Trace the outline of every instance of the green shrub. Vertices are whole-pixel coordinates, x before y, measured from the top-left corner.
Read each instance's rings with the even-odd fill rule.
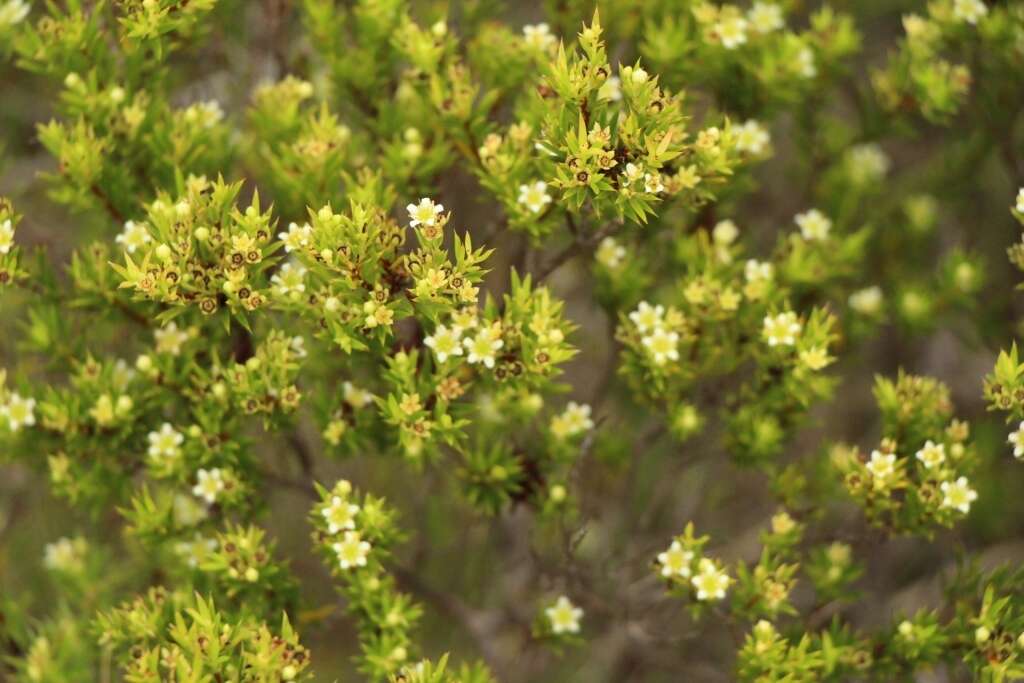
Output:
[[[813,681],[1024,680],[1023,552],[1024,366],[1016,349],[1019,270],[1024,270],[1024,2],[819,3],[634,0],[591,2],[244,0],[0,0],[3,96],[0,201],[0,664],[3,680],[41,682],[362,680],[419,683],[522,681]]]

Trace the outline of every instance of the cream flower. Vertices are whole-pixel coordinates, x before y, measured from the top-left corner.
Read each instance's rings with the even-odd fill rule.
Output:
[[[410,218],[410,223],[411,227],[416,227],[420,225],[434,226],[439,215],[443,212],[444,208],[442,204],[436,204],[430,199],[425,197],[420,200],[419,204],[408,204],[406,208]]]
[[[193,487],[192,491],[195,496],[201,498],[211,505],[216,502],[219,495],[224,489],[224,483],[222,473],[219,468],[214,468],[209,470],[201,469],[197,472],[197,482]]]
[[[778,30],[784,26],[783,14],[779,5],[768,2],[755,2],[747,14],[747,18],[750,25],[753,30],[758,33],[765,34]]]
[[[332,544],[332,548],[336,554],[340,568],[346,570],[355,567],[367,566],[367,557],[371,549],[371,544],[363,540],[357,531],[346,531],[341,541]]]
[[[724,17],[716,24],[716,31],[723,46],[727,49],[734,49],[747,42],[747,36],[746,31],[748,25],[746,19],[737,14]]]
[[[176,458],[181,452],[180,447],[184,440],[184,436],[175,430],[171,424],[164,422],[160,430],[150,432],[147,437],[149,442],[148,455],[152,458],[157,459],[161,458],[170,459]]]
[[[463,339],[463,344],[467,352],[467,359],[470,364],[482,363],[488,368],[494,368],[497,352],[503,347],[504,343],[500,337],[496,338],[490,329],[483,329],[478,332],[475,337]]]
[[[176,544],[175,549],[178,555],[184,559],[189,567],[195,568],[213,552],[217,549],[218,543],[216,539],[203,537],[200,533],[196,533],[191,541],[181,541]]]
[[[72,538],[63,537],[52,543],[45,545],[43,563],[46,568],[53,571],[70,572],[79,570],[83,567],[86,553],[88,549],[86,541],[82,537]]]
[[[643,300],[634,311],[629,314],[629,318],[636,326],[639,332],[645,333],[663,325],[664,307],[660,305],[652,306]]]
[[[878,313],[881,309],[883,300],[883,296],[881,288],[877,286],[870,286],[851,293],[849,300],[849,305],[855,311],[863,315],[873,315]]]
[[[770,134],[760,123],[755,120],[748,120],[735,129],[736,149],[741,152],[748,153],[754,155],[760,155],[766,150],[770,142]]]
[[[14,242],[14,229],[12,221],[10,219],[6,219],[2,222],[0,222],[0,254],[8,254],[13,246]]]
[[[971,505],[978,497],[977,492],[971,488],[966,477],[962,476],[953,482],[941,482],[941,490],[944,496],[942,503],[942,507],[956,509],[962,513],[968,513]]]
[[[760,262],[751,258],[745,264],[744,271],[745,279],[749,282],[755,282],[770,281],[774,275],[774,268],[772,264],[768,262]]]
[[[13,26],[23,21],[28,15],[30,11],[30,4],[24,0],[8,0],[4,4],[0,5],[0,28]]]
[[[190,336],[187,330],[179,329],[176,323],[172,321],[160,329],[154,330],[155,344],[156,351],[159,353],[167,353],[171,355],[176,356],[180,354],[182,345],[189,340]]]
[[[583,615],[583,610],[573,605],[569,598],[563,595],[559,597],[553,605],[544,610],[554,634],[573,633],[578,633],[580,629],[580,621]]]
[[[321,513],[328,525],[328,530],[330,534],[335,534],[343,530],[351,530],[355,529],[355,517],[358,513],[360,509],[358,505],[350,503],[345,499],[339,496],[332,496],[330,503],[322,509]]]
[[[664,191],[664,187],[661,175],[658,171],[653,173],[644,173],[644,187],[646,193],[653,194],[658,194]]]
[[[289,223],[287,231],[278,233],[278,237],[284,245],[285,252],[290,252],[303,249],[307,247],[311,244],[313,233],[313,229],[308,223],[301,226],[293,222]]]
[[[115,242],[121,245],[127,253],[133,254],[139,249],[150,243],[152,240],[145,223],[139,223],[130,220],[125,222],[122,231],[115,238]]]
[[[769,315],[764,318],[762,335],[770,347],[774,347],[780,345],[793,346],[802,329],[801,325],[795,313],[786,311],[773,316]]]
[[[586,404],[579,404],[574,401],[570,401],[563,413],[553,418],[551,422],[551,430],[556,438],[565,439],[593,429],[594,423],[591,416],[592,408]]]
[[[890,453],[883,453],[877,450],[873,450],[869,461],[865,466],[872,476],[876,486],[883,487],[895,473],[896,454]]]
[[[609,269],[613,270],[619,267],[625,259],[627,253],[625,247],[621,245],[612,237],[605,237],[600,243],[596,251],[595,256],[596,261]]]
[[[349,381],[344,381],[342,387],[342,392],[344,401],[357,410],[362,408],[371,403],[374,397],[371,393],[361,388]]]
[[[794,219],[799,228],[804,239],[810,241],[819,240],[823,240],[827,238],[832,226],[831,220],[816,208],[796,215]]]
[[[32,426],[36,423],[34,412],[36,402],[34,398],[23,398],[18,393],[12,392],[4,403],[0,405],[0,419],[5,420],[13,433],[24,427]]]
[[[848,171],[853,181],[861,185],[881,180],[888,172],[891,166],[890,159],[878,144],[867,143],[851,147],[846,154],[845,161]]]
[[[449,328],[444,325],[438,325],[433,334],[424,338],[424,344],[433,351],[439,363],[443,363],[451,356],[460,356],[463,352],[463,348],[461,342],[461,332],[459,328]]]
[[[519,189],[519,193],[518,202],[524,206],[533,213],[540,213],[552,200],[551,196],[547,193],[547,183],[543,181],[537,181],[532,183],[521,185]]]
[[[982,0],[954,0],[953,5],[953,16],[958,20],[974,25],[982,18],[986,16],[988,12],[988,8]]]
[[[1016,430],[1010,433],[1007,440],[1013,447],[1013,454],[1015,458],[1020,459],[1024,456],[1024,421],[1022,421]]]
[[[936,444],[929,439],[915,454],[916,459],[922,463],[926,469],[931,469],[940,465],[945,461],[945,447],[942,443]]]
[[[642,338],[642,343],[652,358],[654,363],[659,366],[664,365],[667,360],[675,361],[679,361],[679,354],[677,348],[679,337],[678,333],[671,331],[667,331],[662,328],[655,328],[650,335]]]
[[[274,286],[274,290],[277,295],[293,299],[297,299],[306,289],[305,280],[307,269],[300,264],[292,262],[286,262],[281,267],[279,271],[272,276],[271,281]]]
[[[678,540],[674,540],[668,549],[658,554],[657,561],[661,565],[660,572],[661,576],[668,578],[675,576],[685,578],[689,578],[692,572],[691,565],[694,558],[694,552],[684,549]]]
[[[533,25],[525,25],[523,28],[523,35],[526,45],[537,50],[546,51],[554,45],[556,41],[555,36],[551,34],[549,25],[543,22]]]
[[[723,599],[729,586],[732,582],[731,578],[711,560],[703,557],[698,564],[698,573],[692,577],[691,582],[696,592],[697,599],[701,601]]]
[[[797,55],[796,62],[796,69],[797,73],[805,78],[814,78],[817,74],[816,62],[814,52],[808,47],[803,47]]]

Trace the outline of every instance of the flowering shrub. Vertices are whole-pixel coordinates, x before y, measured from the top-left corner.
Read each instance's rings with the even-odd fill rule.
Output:
[[[1024,680],[1024,502],[1024,365],[1017,348],[1024,219],[1024,4],[944,0],[906,5],[641,0],[553,3],[223,0],[0,1],[4,94],[0,220],[0,679],[23,682],[360,680],[417,683],[624,681]]]

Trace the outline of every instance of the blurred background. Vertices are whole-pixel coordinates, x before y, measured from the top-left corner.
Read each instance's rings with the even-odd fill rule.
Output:
[[[576,259],[554,273],[549,284],[568,304],[567,316],[581,326],[574,339],[581,352],[566,369],[572,399],[596,405],[598,417],[611,417],[630,457],[608,456],[600,445],[580,465],[581,523],[576,529],[541,528],[524,508],[490,519],[469,512],[450,478],[432,468],[420,474],[394,459],[316,457],[316,474],[325,484],[343,476],[397,504],[410,539],[399,551],[399,582],[427,607],[420,634],[426,655],[484,656],[501,681],[729,681],[735,646],[725,626],[712,618],[694,626],[679,603],[660,601],[649,562],[689,520],[714,539],[715,553],[728,560],[757,560],[760,533],[776,507],[763,475],[734,465],[721,447],[721,428],[712,420],[702,435],[681,444],[666,436],[659,418],[629,400],[627,390],[604,371],[616,363],[608,316],[593,300],[591,264]],[[985,566],[1024,561],[1024,467],[1010,458],[1002,417],[985,412],[981,379],[1020,330],[1024,298],[1014,290],[1020,278],[1004,254],[1020,237],[1020,228],[1009,212],[1020,180],[996,140],[1012,146],[1015,129],[989,131],[992,142],[971,155],[942,157],[956,141],[975,134],[969,112],[946,128],[926,124],[877,141],[891,162],[886,183],[896,191],[931,169],[939,218],[925,240],[905,241],[905,224],[879,224],[864,285],[879,284],[886,298],[885,321],[844,342],[832,371],[841,381],[835,401],[819,407],[787,451],[788,459],[824,459],[826,443],[842,440],[870,448],[881,434],[871,388],[875,374],[894,376],[898,369],[934,376],[951,386],[957,416],[968,421],[985,462],[979,499],[968,520],[935,539],[889,540],[864,557],[863,600],[841,615],[860,628],[876,627],[941,599],[941,579],[961,552],[974,552]],[[175,96],[182,104],[216,98],[229,118],[240,118],[255,86],[290,73],[311,78],[298,4],[284,0],[222,2],[212,36],[173,58],[180,79]],[[53,263],[66,263],[73,248],[94,239],[112,240],[116,227],[94,216],[74,214],[48,198],[43,174],[55,170],[55,161],[38,143],[35,126],[50,119],[56,91],[51,84],[0,63],[0,192],[25,216],[17,234],[21,245],[43,247]],[[0,464],[0,593],[25,597],[38,615],[46,615],[56,596],[41,565],[44,545],[74,530],[128,554],[116,516],[87,517],[48,496],[43,453],[37,467]],[[309,546],[306,499],[285,487],[270,491],[265,523],[301,582],[302,599],[311,616],[302,629],[320,680],[357,680],[349,661],[357,646],[352,624],[340,609],[316,611],[338,602],[330,578]],[[792,143],[794,117],[785,111],[770,124],[776,154],[755,171],[756,188],[734,206],[733,218],[753,244],[770,245],[806,204],[818,179],[801,167]],[[922,318],[901,313],[907,294],[955,248],[979,256],[984,281],[964,302]],[[885,0],[834,3],[854,16],[864,39],[850,81],[869,95],[868,72],[884,62],[903,31],[900,17],[922,3]],[[530,642],[528,629],[543,596],[563,592],[583,596],[585,645],[556,657]],[[549,20],[562,36],[592,11],[593,3],[495,2],[495,17],[514,27]],[[493,208],[470,174],[446,174],[438,198],[463,227],[493,224]],[[17,295],[0,299],[0,366],[39,363],[20,351],[16,340],[24,320]],[[487,236],[497,251],[491,263],[491,291],[501,292],[522,238],[501,233]],[[611,52],[629,63],[639,54],[634,39],[610,25]],[[857,115],[851,100],[827,101],[828,116],[840,120]],[[856,526],[857,509],[840,503],[835,527]],[[100,340],[128,357],[139,339]],[[262,446],[283,471],[293,466],[272,442]],[[441,4],[413,2],[417,12],[431,17]],[[224,172],[230,178],[252,177],[243,163]],[[804,23],[809,7],[798,6],[790,21]],[[314,424],[301,425],[312,443],[320,443]],[[952,672],[939,672],[927,680],[958,680]],[[797,605],[809,606],[798,590]]]

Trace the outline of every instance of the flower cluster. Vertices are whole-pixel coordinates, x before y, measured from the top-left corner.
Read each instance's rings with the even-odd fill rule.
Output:
[[[709,603],[723,600],[734,580],[726,571],[720,562],[704,555],[704,549],[709,539],[707,536],[695,537],[692,523],[687,525],[683,533],[675,538],[667,549],[657,555],[655,565],[657,572],[666,582],[670,591],[674,594],[688,597],[700,603]]]
[[[948,388],[937,380],[900,373],[895,381],[878,378],[875,385],[875,394],[885,427],[882,442],[867,455],[854,448],[839,445],[832,450],[832,463],[843,477],[847,490],[863,507],[870,523],[890,533],[930,533],[935,525],[950,526],[969,512],[978,495],[969,478],[976,455],[969,441],[969,424],[951,417],[953,410]]]
[[[340,583],[339,589],[346,601],[348,611],[356,621],[363,653],[360,659],[362,665],[374,679],[383,679],[398,672],[410,662],[414,656],[412,632],[421,615],[421,607],[396,588],[395,579],[382,564],[390,556],[390,548],[402,537],[396,526],[395,512],[384,500],[355,490],[349,481],[341,479],[330,490],[317,485],[318,501],[309,516],[314,527],[313,540]]]

